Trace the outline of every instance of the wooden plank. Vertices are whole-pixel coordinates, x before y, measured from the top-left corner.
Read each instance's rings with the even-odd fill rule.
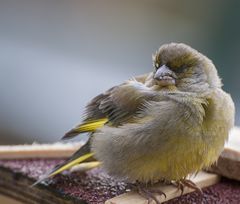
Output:
[[[25,204],[40,204],[44,203],[45,204],[71,204],[75,203],[84,204],[86,203],[78,199],[62,194],[59,190],[61,189],[55,189],[50,186],[41,184],[37,185],[39,186],[32,187],[31,185],[33,184],[34,180],[26,175],[20,174],[22,173],[15,172],[10,169],[2,167],[0,167],[0,194],[4,195],[8,197],[16,200]]]
[[[230,132],[229,140],[226,144],[224,150],[220,156],[217,163],[210,168],[209,171],[213,172],[231,179],[234,179],[240,181],[240,128],[236,127]]]
[[[0,159],[14,159],[41,158],[65,158],[70,156],[77,150],[81,147],[83,143],[81,142],[75,142],[71,143],[65,143],[45,144],[40,144],[24,145],[4,146],[0,146]]]
[[[105,204],[135,204],[133,203],[142,204],[146,204],[147,200],[141,196],[136,192],[128,192],[130,193],[125,193],[121,195],[106,201]],[[191,179],[194,182],[200,187],[203,188],[218,183],[220,180],[220,176],[219,176],[215,174],[204,172],[199,172],[199,174],[195,177]],[[164,196],[158,196],[156,193],[157,198],[160,202],[164,202],[171,199],[178,197],[181,195],[181,191],[177,190],[177,188],[172,185],[157,184],[152,188],[163,191],[166,195],[166,200]],[[186,187],[183,194],[191,193],[194,190]],[[154,200],[149,204],[155,204]]]
[[[8,197],[3,195],[0,195],[0,203],[5,204],[3,203],[8,204],[25,204],[21,202]]]
[[[240,133],[240,129],[239,127],[235,127],[231,130],[228,141],[225,146],[224,152],[228,152],[229,150],[233,152],[237,152],[238,153],[237,157],[236,155],[231,155],[233,156],[232,158],[230,154],[229,153],[229,157],[233,159],[237,159],[240,160]]]

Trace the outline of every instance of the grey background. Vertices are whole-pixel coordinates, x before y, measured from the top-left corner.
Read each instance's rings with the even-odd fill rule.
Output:
[[[212,0],[208,1],[174,0],[167,1],[155,0],[137,0],[125,1],[103,0],[90,0],[86,1],[78,0],[43,0],[39,1],[31,0],[0,0],[0,144],[12,144],[38,142],[50,142],[57,141],[67,130],[80,121],[82,112],[86,103],[97,94],[133,76],[148,72],[152,69],[151,55],[162,44],[172,42],[183,42],[188,44],[205,54],[215,62],[224,83],[224,89],[231,93],[237,107],[236,125],[240,125],[239,76],[240,72],[238,63],[240,50],[240,28],[239,24],[240,16],[240,1],[226,1]]]

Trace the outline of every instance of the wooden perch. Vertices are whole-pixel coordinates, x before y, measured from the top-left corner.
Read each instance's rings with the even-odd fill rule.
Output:
[[[225,146],[224,150],[218,160],[219,161],[208,170],[211,172],[213,172],[223,176],[227,177],[231,179],[235,179],[240,181],[240,128],[235,127],[230,133],[229,139],[228,143]]]
[[[104,203],[107,204],[130,204],[134,203],[141,204],[146,204],[146,199],[145,199],[137,193],[135,192],[129,192],[116,197],[109,200]],[[199,187],[203,188],[218,183],[220,180],[220,176],[217,175],[204,172],[200,172],[196,177],[192,179]],[[166,198],[163,196],[159,196],[157,197],[160,202],[164,202],[180,196],[181,195],[181,191],[177,190],[177,188],[172,185],[168,185],[158,184],[153,189],[159,190],[165,193],[166,194]],[[186,194],[191,192],[194,190],[187,188],[186,187],[183,194]],[[154,200],[149,204],[155,204]]]
[[[22,159],[33,158],[65,158],[69,157],[77,150],[82,146],[83,142],[76,142],[74,143],[64,143],[44,144],[39,144],[35,143],[31,145],[25,145],[5,146],[0,146],[0,159],[19,159],[24,158]]]

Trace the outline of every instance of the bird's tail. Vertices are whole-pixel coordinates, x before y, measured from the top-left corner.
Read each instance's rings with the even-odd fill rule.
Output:
[[[93,154],[90,150],[90,141],[89,141],[84,145],[67,160],[61,164],[58,165],[49,172],[42,176],[39,180],[35,182],[32,186],[34,186],[43,181],[60,173],[73,167],[74,166],[79,164],[83,162],[94,160],[93,155]]]
[[[44,175],[37,181],[31,186],[33,186],[45,180],[58,174],[75,166],[83,162],[95,160],[93,157],[93,153],[91,151],[90,145],[91,135],[90,137],[86,144],[84,145],[67,160],[61,164],[52,169],[51,171]],[[101,118],[103,119],[85,121],[85,122],[77,126],[65,134],[65,136],[61,139],[69,139],[81,133],[88,132],[93,132],[97,130],[95,129],[102,127],[108,120],[105,118]],[[95,162],[94,165],[90,164],[91,165],[85,165],[85,167],[87,166],[91,167],[96,166]]]

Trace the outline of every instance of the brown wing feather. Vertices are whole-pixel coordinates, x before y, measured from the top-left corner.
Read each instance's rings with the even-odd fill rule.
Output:
[[[140,81],[134,80],[128,81],[118,86],[115,86],[103,93],[99,95],[94,98],[87,104],[84,115],[83,119],[83,123],[74,128],[65,134],[64,139],[68,139],[73,137],[85,131],[79,131],[79,127],[86,124],[90,123],[93,121],[103,120],[103,119],[107,118],[110,123],[114,126],[118,126],[132,119],[142,107],[142,104],[148,99],[154,98],[154,93],[150,91],[148,87],[146,87],[143,83],[147,75],[143,75],[136,78]]]
[[[117,126],[124,123],[135,116],[138,111],[142,108],[142,104],[148,99],[154,98],[154,93],[150,91],[145,91],[148,89],[144,85],[139,83],[139,87],[133,85],[128,83],[126,83],[112,88],[105,93],[100,95],[95,98],[87,105],[86,110],[86,115],[85,121],[106,117],[112,125]]]
[[[95,120],[107,117],[111,122],[115,121],[119,119],[136,111],[137,107],[137,106],[140,101],[138,100],[135,102],[127,104],[126,101],[128,101],[129,95],[128,91],[123,97],[124,88],[123,90],[122,87],[127,84],[126,83],[120,84],[122,85],[112,87],[104,93],[101,94],[92,99],[89,104],[87,104],[85,111],[84,117],[84,121]],[[145,74],[134,77],[135,80],[139,82],[144,84],[146,79],[149,75],[149,73]],[[121,101],[119,100],[122,99]],[[134,100],[133,98],[132,101]],[[125,108],[125,113],[124,111]],[[122,115],[121,117],[119,116]]]

